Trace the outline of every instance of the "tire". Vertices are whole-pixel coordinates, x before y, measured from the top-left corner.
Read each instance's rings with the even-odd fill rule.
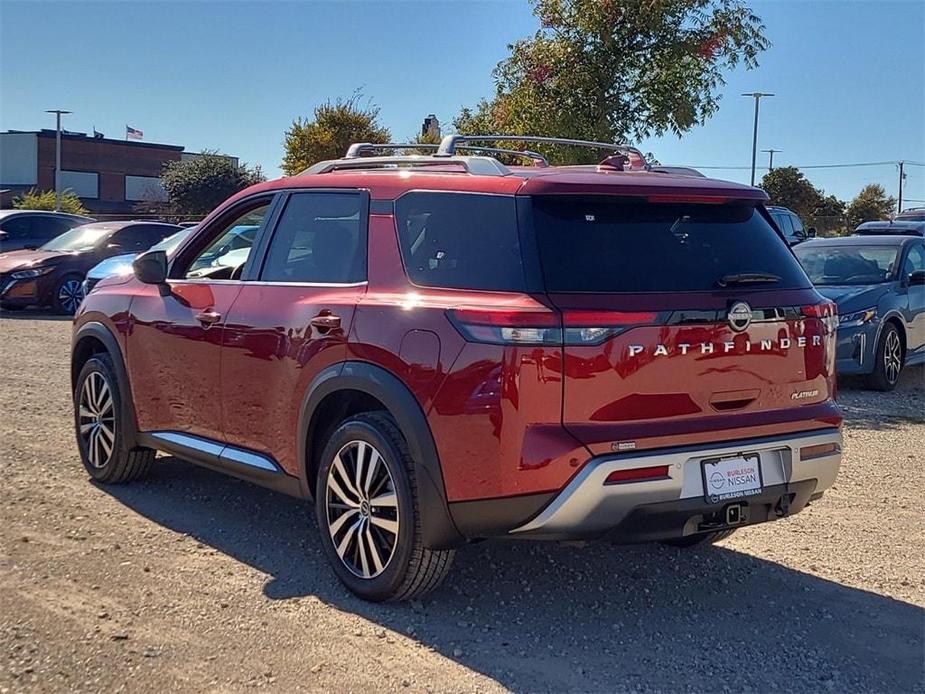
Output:
[[[874,356],[874,371],[865,378],[865,383],[869,389],[881,391],[892,391],[897,385],[903,366],[905,356],[899,331],[893,323],[887,323],[884,327],[877,345]]]
[[[317,474],[315,511],[324,550],[337,576],[348,589],[363,599],[376,602],[411,600],[436,588],[447,575],[456,550],[432,550],[423,546],[414,462],[404,438],[391,415],[384,411],[358,414],[342,422],[329,439],[324,449]],[[377,505],[368,503],[374,499],[384,502]]]
[[[727,538],[737,530],[733,528],[724,530],[690,535],[674,539],[663,541],[663,544],[681,548],[686,548],[714,543]]]
[[[94,480],[107,484],[121,484],[139,479],[145,475],[153,463],[156,453],[152,448],[127,448],[126,443],[126,429],[129,425],[121,398],[113,366],[109,354],[96,354],[83,365],[77,380],[74,395],[75,432],[82,462],[85,468]]]
[[[84,278],[80,275],[73,272],[62,277],[55,286],[52,298],[52,307],[55,312],[66,315],[73,315],[79,307],[83,299],[83,291],[82,284]]]

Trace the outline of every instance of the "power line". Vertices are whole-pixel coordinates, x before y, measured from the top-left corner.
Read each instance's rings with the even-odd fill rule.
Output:
[[[898,165],[900,161],[869,162],[836,164],[816,165],[788,165],[800,169],[846,168],[875,166]],[[750,170],[751,166],[711,166],[683,165],[699,169],[738,170]],[[905,165],[925,166],[925,164],[916,162],[905,161]],[[767,166],[757,168],[767,169]]]

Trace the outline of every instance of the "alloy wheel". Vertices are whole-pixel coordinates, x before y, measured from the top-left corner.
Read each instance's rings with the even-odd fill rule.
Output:
[[[902,365],[902,349],[900,339],[897,332],[892,330],[887,334],[883,357],[884,359],[884,371],[889,383],[893,384],[897,382]]]
[[[58,303],[64,311],[70,314],[75,313],[84,297],[83,295],[82,284],[79,279],[70,278],[63,282],[59,287],[57,297]]]
[[[115,443],[115,412],[111,389],[103,374],[94,370],[86,378],[81,389],[79,404],[79,434],[84,444],[90,465],[95,468],[102,468],[108,463],[112,455]]]
[[[392,474],[379,451],[366,441],[356,440],[344,445],[335,456],[327,475],[325,506],[328,530],[336,552],[343,564],[356,576],[366,579],[374,578],[384,571],[394,554],[398,541],[399,524],[398,499]]]

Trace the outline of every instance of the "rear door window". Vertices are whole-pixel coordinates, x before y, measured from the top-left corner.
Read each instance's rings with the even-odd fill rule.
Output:
[[[457,193],[413,192],[401,196],[396,203],[396,220],[403,262],[410,280],[419,286],[495,291],[523,291],[525,283],[523,265],[518,235],[515,202],[513,196]]]
[[[655,204],[590,197],[545,196],[533,198],[533,220],[547,292],[602,292],[613,293],[715,291],[725,286],[757,288],[803,288],[811,286],[808,279],[786,245],[754,206],[746,204]],[[775,278],[770,281],[742,281],[742,276],[760,275]]]

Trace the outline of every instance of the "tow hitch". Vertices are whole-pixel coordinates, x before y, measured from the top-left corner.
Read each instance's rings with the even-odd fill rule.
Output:
[[[725,508],[725,523],[728,525],[738,525],[747,522],[748,516],[748,507],[744,504],[731,504]]]

